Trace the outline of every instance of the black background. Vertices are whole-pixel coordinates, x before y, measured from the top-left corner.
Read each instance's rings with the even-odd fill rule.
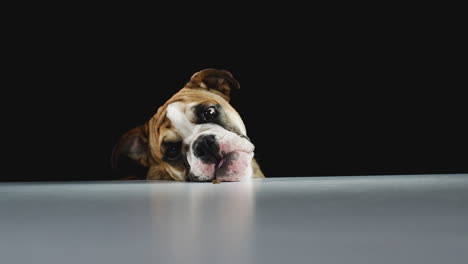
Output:
[[[360,30],[342,25],[338,27],[307,28],[300,31],[286,30],[280,32],[263,28],[249,35],[238,32],[210,32],[169,30],[172,34],[162,35],[161,28],[134,27],[137,23],[111,29],[106,23],[89,25],[71,24],[61,27],[53,20],[53,27],[27,25],[12,43],[9,53],[12,57],[7,74],[13,79],[5,83],[4,105],[12,99],[14,107],[3,107],[7,117],[4,140],[8,146],[5,165],[13,168],[1,177],[1,181],[72,180],[102,180],[115,179],[109,164],[112,147],[124,132],[147,121],[169,97],[183,87],[193,73],[205,68],[218,68],[230,71],[241,84],[241,90],[233,93],[231,103],[243,117],[249,136],[256,145],[256,156],[267,177],[372,175],[468,172],[465,125],[466,121],[466,73],[459,64],[458,41],[453,33],[442,30],[435,32],[433,27],[413,29],[370,27]]]

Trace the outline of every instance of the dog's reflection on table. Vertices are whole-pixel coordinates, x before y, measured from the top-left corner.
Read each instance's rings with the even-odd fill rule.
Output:
[[[153,229],[148,231],[154,234],[154,246],[158,248],[158,252],[165,252],[160,261],[169,260],[175,263],[211,263],[215,261],[219,263],[251,263],[253,259],[253,252],[255,216],[254,194],[252,182],[234,183],[210,184],[210,188],[206,188],[206,184],[200,183],[171,183],[171,191],[163,192],[159,189],[151,194],[152,205]],[[183,193],[182,197],[174,197],[175,193]]]

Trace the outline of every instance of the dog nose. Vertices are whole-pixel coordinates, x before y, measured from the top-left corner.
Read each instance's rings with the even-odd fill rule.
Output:
[[[198,138],[194,143],[193,147],[194,155],[198,158],[199,158],[206,163],[216,163],[219,156],[219,146],[216,141],[215,135],[203,135]]]

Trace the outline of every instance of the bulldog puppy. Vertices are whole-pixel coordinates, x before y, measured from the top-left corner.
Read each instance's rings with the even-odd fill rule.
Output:
[[[148,168],[146,179],[151,180],[197,181],[202,182],[215,180],[224,181],[243,181],[253,178],[265,178],[254,157],[254,146],[248,137],[245,126],[239,114],[229,103],[231,89],[240,89],[239,84],[228,71],[212,69],[206,69],[194,74],[186,85],[163,105],[147,123],[131,130],[123,135],[115,146],[113,153],[113,166],[117,167],[116,162],[122,154]]]

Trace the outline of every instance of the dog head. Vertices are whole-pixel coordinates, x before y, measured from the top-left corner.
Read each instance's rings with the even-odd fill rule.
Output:
[[[231,90],[240,88],[239,84],[229,72],[223,70],[207,69],[194,74],[186,85],[163,105],[147,123],[131,130],[122,136],[114,149],[113,156],[115,161],[119,155],[124,155],[144,166],[149,167],[146,179],[158,179],[184,181],[210,181],[216,178],[221,181],[240,181],[255,177],[263,177],[254,159],[254,146],[249,140],[245,126],[239,114],[229,103]]]

